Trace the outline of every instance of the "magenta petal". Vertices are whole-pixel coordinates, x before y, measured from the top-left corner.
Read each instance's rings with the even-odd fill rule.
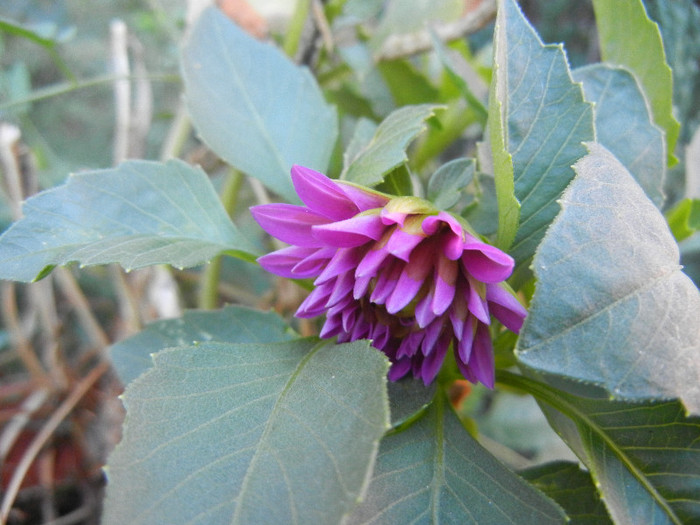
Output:
[[[501,282],[507,279],[511,275],[514,265],[514,261],[511,257],[495,247],[479,242],[464,245],[464,253],[461,259],[467,272],[473,276],[478,280],[485,283],[492,283]]]
[[[310,255],[300,262],[292,269],[292,273],[298,278],[306,278],[318,276],[338,249],[331,247],[323,247],[325,248],[314,249],[314,253]]]
[[[456,284],[458,267],[455,262],[439,256],[434,283],[434,292],[431,306],[435,315],[442,315],[452,303],[454,299],[456,291]]]
[[[489,310],[506,328],[518,334],[527,315],[527,311],[513,294],[512,294],[502,286],[498,284],[487,285],[486,298],[489,302]]]
[[[395,361],[389,371],[388,376],[389,380],[393,381],[397,381],[403,377],[411,370],[412,365],[412,361],[409,357]]]
[[[332,248],[333,252],[332,257],[323,270],[318,276],[313,284],[318,285],[352,269],[357,267],[361,257],[362,252],[352,248],[342,248],[338,249]]]
[[[328,218],[312,211],[305,207],[282,203],[280,204],[268,204],[250,207],[250,210],[254,218],[265,231],[274,237],[293,245],[308,247],[321,247],[324,243],[312,236],[312,226],[328,223]]]
[[[475,331],[475,324],[478,322],[471,318],[467,320],[464,326],[465,328],[461,337],[458,341],[456,351],[458,359],[462,361],[465,365],[469,363],[473,346]]]
[[[420,346],[421,340],[424,334],[421,332],[414,332],[403,338],[396,353],[397,358],[407,357],[411,357],[415,355]]]
[[[330,338],[335,336],[343,332],[343,328],[340,320],[338,316],[335,316],[327,318],[319,334],[319,337],[324,338]]]
[[[422,342],[421,348],[423,355],[428,355],[434,351],[434,347],[436,343],[442,332],[443,324],[442,320],[437,320],[429,325],[425,331],[425,336]]]
[[[425,385],[429,384],[434,380],[438,373],[443,362],[450,343],[450,338],[442,336],[430,354],[424,358],[421,368],[420,374]]]
[[[414,235],[406,232],[400,229],[396,229],[389,239],[386,246],[386,250],[394,256],[407,262],[412,251],[419,243],[425,239],[425,236],[419,235]]]
[[[315,238],[328,245],[340,247],[355,247],[380,238],[385,228],[378,215],[371,214],[367,215],[359,215],[346,220],[314,226],[312,230]]]
[[[372,276],[376,275],[377,271],[389,254],[383,246],[379,248],[373,248],[368,251],[357,266],[355,274],[358,277]]]
[[[416,281],[410,276],[408,264],[402,272],[391,294],[388,298],[385,305],[388,313],[393,314],[397,313],[411,302],[421,288],[423,281]]]
[[[319,249],[315,248],[291,246],[272,252],[257,259],[257,262],[268,272],[287,278],[307,278],[318,274],[308,268],[307,271],[296,271],[295,268],[307,258],[314,255]]]
[[[417,303],[415,310],[415,318],[420,328],[424,328],[430,324],[437,316],[432,310],[432,302],[433,298],[430,292]]]
[[[328,307],[334,306],[341,301],[350,299],[350,293],[353,289],[354,283],[354,278],[351,272],[348,272],[338,277],[335,281],[335,285],[326,305]]]
[[[355,283],[353,289],[353,299],[358,300],[365,295],[368,290],[369,285],[373,278],[373,276],[370,275],[359,278],[356,278]]]
[[[479,295],[477,288],[472,282],[472,279],[469,279],[470,283],[468,290],[467,304],[470,312],[473,315],[480,321],[488,325],[490,324],[490,317],[487,300]]]
[[[376,304],[384,304],[386,300],[391,294],[398,281],[402,271],[402,267],[406,264],[396,258],[390,264],[390,266],[380,273],[376,282],[375,287],[370,296],[370,301]]]
[[[297,310],[295,314],[296,317],[305,318],[315,317],[325,312],[325,306],[333,289],[333,282],[329,282],[317,287],[306,297]]]
[[[373,192],[365,190],[343,181],[338,181],[338,186],[358,208],[361,212],[372,209],[381,208],[389,202],[389,198]]]
[[[495,372],[494,353],[488,327],[479,323],[476,331],[472,353],[469,362],[469,367],[479,381],[489,388],[493,389],[495,381]]]
[[[357,214],[359,209],[337,184],[323,174],[302,166],[294,165],[291,170],[291,176],[296,191],[302,201],[312,210],[325,216],[334,221],[347,219]]]

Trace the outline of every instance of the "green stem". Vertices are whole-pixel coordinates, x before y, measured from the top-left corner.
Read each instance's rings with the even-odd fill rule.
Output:
[[[297,52],[308,14],[310,6],[310,0],[297,0],[295,9],[287,30],[283,45],[283,49],[286,55],[293,59]]]
[[[222,260],[222,256],[216,256],[204,270],[198,301],[198,306],[202,309],[213,309],[217,307],[219,296],[218,292]],[[241,172],[232,169],[225,183],[221,197],[223,205],[230,217],[232,217],[234,213],[238,199],[239,191],[243,181],[243,176]]]

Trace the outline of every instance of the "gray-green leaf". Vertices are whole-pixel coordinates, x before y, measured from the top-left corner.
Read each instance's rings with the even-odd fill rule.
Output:
[[[404,430],[383,438],[367,498],[350,517],[350,524],[441,523],[470,524],[495,524],[542,525],[552,523],[565,523],[564,514],[552,501],[501,464],[469,435],[450,408],[443,394],[439,394],[420,419]]]
[[[442,106],[431,105],[406,106],[394,111],[379,125],[370,141],[360,150],[354,149],[355,155],[350,164],[346,168],[342,177],[348,181],[367,186],[376,185],[382,181],[384,175],[408,160],[406,149],[412,140],[425,130],[425,121],[436,113]]]
[[[562,199],[562,211],[549,230],[537,253],[533,264],[538,284],[516,351],[521,362],[533,368],[601,385],[617,398],[678,397],[692,413],[700,413],[700,294],[690,279],[680,271],[678,248],[663,217],[620,162],[601,145],[590,143],[590,153],[575,165],[577,175]]]
[[[151,355],[165,348],[212,341],[235,343],[247,343],[251,342],[264,343],[287,341],[295,338],[295,334],[279,316],[273,312],[264,312],[239,306],[229,305],[218,311],[186,311],[182,318],[160,320],[153,323],[137,334],[119,342],[110,347],[110,357],[122,383],[127,384],[153,365]]]
[[[451,161],[441,166],[431,177],[428,184],[427,197],[437,208],[445,210],[449,209],[459,201],[463,191],[471,182],[474,176],[475,170],[475,159],[463,158]]]
[[[278,343],[254,344],[205,343],[165,350],[154,356],[154,367],[128,386],[123,398],[128,410],[123,439],[107,462],[108,483],[103,520],[104,525],[175,523],[211,525],[226,524],[281,524],[338,523],[364,493],[380,438],[388,427],[388,405],[386,395],[387,360],[364,340],[339,346],[307,340]]]
[[[657,207],[661,208],[664,202],[663,186],[665,178],[666,162],[665,142],[663,132],[653,122],[648,103],[634,76],[624,68],[617,68],[603,64],[596,64],[573,71],[575,81],[582,82],[586,100],[595,103],[594,111],[597,142],[603,145],[620,160],[634,177]]]
[[[182,63],[188,107],[195,125],[203,140],[219,155],[234,167],[258,179],[274,191],[291,201],[298,201],[291,182],[290,169],[294,163],[321,171],[326,171],[337,136],[337,115],[334,107],[327,104],[315,80],[307,69],[296,66],[274,47],[257,41],[225,17],[218,9],[208,8],[201,15],[183,49]]]
[[[560,45],[543,45],[536,33],[524,17],[514,0],[501,0],[494,39],[495,65],[490,108],[490,121],[495,173],[500,212],[499,221],[507,223],[502,227],[499,223],[499,245],[506,250],[515,234],[510,252],[518,262],[530,257],[543,237],[547,228],[558,212],[557,200],[574,175],[571,166],[587,152],[581,143],[594,139],[592,106],[584,100],[581,86],[573,82],[563,49]],[[520,205],[520,215],[517,235],[513,231],[517,210],[512,201],[512,190]],[[508,168],[508,153],[512,158],[512,180]]]
[[[118,263],[128,269],[163,263],[182,268],[198,265],[226,250],[249,259],[257,251],[231,222],[206,174],[202,170],[173,159],[165,164],[145,161],[128,161],[115,168],[71,175],[64,185],[45,191],[27,200],[23,207],[24,216],[0,237],[0,278],[29,282],[47,274],[52,267],[78,261],[82,266],[111,263]]]

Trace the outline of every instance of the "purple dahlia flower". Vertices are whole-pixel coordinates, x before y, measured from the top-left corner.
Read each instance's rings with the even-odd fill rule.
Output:
[[[319,336],[326,338],[337,336],[339,343],[367,338],[393,361],[388,378],[396,380],[411,372],[428,384],[434,380],[451,344],[459,368],[466,379],[494,387],[494,357],[489,327],[492,314],[508,329],[518,333],[526,315],[525,309],[502,282],[511,275],[514,263],[512,258],[498,249],[482,242],[451,214],[434,209],[430,203],[415,197],[392,197],[342,181],[336,181],[308,168],[294,166],[291,171],[295,188],[304,205],[270,204],[251,207],[252,215],[266,232],[291,245],[257,259],[262,267],[275,274],[290,278],[314,278],[314,289],[298,308],[295,316],[305,318],[327,315]]]

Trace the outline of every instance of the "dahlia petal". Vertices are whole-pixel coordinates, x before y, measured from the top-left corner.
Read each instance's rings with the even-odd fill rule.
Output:
[[[468,364],[477,379],[486,386],[493,389],[495,381],[495,370],[494,355],[491,338],[487,326],[480,323],[478,324],[474,340],[474,344],[471,356]]]
[[[250,210],[254,218],[266,232],[284,242],[294,245],[306,247],[320,247],[324,245],[323,241],[315,238],[312,234],[312,226],[328,224],[328,218],[302,206],[281,203],[277,204],[268,204],[250,207]]]
[[[440,239],[440,248],[443,254],[450,260],[457,260],[462,255],[464,240],[464,236],[462,228],[458,221],[447,212],[440,212],[438,215],[426,217],[423,222],[422,227],[425,233],[429,235],[433,235],[439,230],[443,223],[447,224],[451,230],[442,233]]]
[[[443,324],[442,320],[437,320],[430,324],[425,331],[425,335],[422,343],[421,348],[423,355],[427,355],[433,352],[436,343],[442,332]]]
[[[393,381],[397,381],[403,377],[411,370],[412,366],[412,360],[409,358],[405,358],[396,361],[393,363],[388,373],[389,380]]]
[[[473,279],[469,278],[469,285],[468,290],[467,305],[470,313],[476,317],[480,321],[488,325],[490,324],[490,317],[487,300],[479,295],[479,283],[473,282]],[[485,285],[481,284],[481,288]]]
[[[336,316],[328,316],[319,334],[319,337],[324,338],[330,338],[340,334],[344,331],[341,320]]]
[[[383,351],[385,347],[391,336],[391,332],[387,326],[382,324],[376,324],[371,334],[371,338],[373,341],[373,346]]]
[[[456,350],[458,361],[462,361],[466,366],[469,362],[473,347],[475,332],[475,325],[478,321],[474,319],[469,319],[465,324],[465,328],[461,338],[458,339]]]
[[[386,246],[387,251],[396,257],[408,262],[411,252],[419,243],[425,239],[425,235],[415,235],[404,231],[400,229],[396,229],[391,236]]]
[[[463,363],[459,358],[457,354],[457,348],[455,348],[454,351],[458,368],[462,374],[466,379],[472,383],[477,383],[478,380],[472,371],[467,364]]]
[[[315,317],[325,312],[325,306],[333,289],[333,282],[329,282],[317,287],[306,297],[297,310],[295,314],[296,317],[305,318]]]
[[[396,259],[391,262],[389,267],[379,274],[373,291],[370,297],[370,301],[376,304],[384,304],[393,291],[398,281],[405,263]]]
[[[325,266],[313,284],[318,285],[352,269],[356,268],[361,259],[362,252],[354,248],[341,248],[339,249],[331,248],[332,253],[332,257]]]
[[[317,276],[321,272],[337,250],[337,249],[330,247],[323,247],[325,248],[314,249],[314,253],[307,257],[292,268],[292,273],[298,278],[308,278]]]
[[[287,278],[307,278],[316,275],[315,271],[310,268],[300,271],[296,269],[307,258],[313,256],[319,249],[315,248],[291,246],[270,253],[257,259],[257,262],[268,272]]]
[[[337,181],[338,186],[345,194],[358,208],[361,212],[372,209],[381,208],[390,200],[389,198],[380,194],[366,190],[362,188],[353,185],[344,181]]]
[[[377,271],[386,258],[389,254],[385,247],[374,248],[374,247],[368,251],[357,266],[355,273],[356,277],[364,277],[370,275],[376,275]]]
[[[344,220],[330,223],[314,225],[312,228],[313,235],[315,239],[331,246],[342,247],[355,247],[366,243],[372,240],[376,241],[380,238],[385,228],[378,215],[369,214],[371,215],[360,215]]]
[[[494,316],[507,328],[515,333],[519,333],[525,318],[527,315],[527,311],[518,300],[515,296],[499,284],[488,284],[486,290],[486,298],[489,303],[489,309]]]
[[[325,175],[311,169],[298,165],[294,165],[291,170],[291,176],[296,191],[301,200],[312,210],[329,218],[334,221],[347,219],[355,215],[360,211],[353,201],[346,195],[338,185]]]
[[[507,279],[511,275],[515,261],[508,255],[497,248],[480,242],[475,243],[469,243],[464,245],[464,253],[461,260],[467,272],[480,281],[487,283],[492,283],[501,282]]]
[[[419,327],[424,328],[428,326],[437,316],[433,311],[432,306],[433,298],[429,292],[425,297],[418,302],[415,309],[415,317]]]
[[[442,315],[453,302],[456,290],[456,283],[458,268],[457,264],[453,261],[442,257],[438,257],[431,307],[435,315]]]
[[[350,299],[350,293],[353,289],[354,283],[354,278],[351,272],[347,272],[336,279],[335,284],[326,304],[326,307],[330,307],[335,305],[341,301]]]
[[[441,337],[431,353],[424,358],[421,368],[420,373],[424,383],[426,386],[434,380],[438,373],[443,362],[450,343],[450,338],[445,336]]]
[[[353,289],[353,299],[358,300],[366,294],[370,283],[374,277],[371,275],[361,277],[357,278],[356,277]]]
[[[355,323],[357,318],[357,308],[346,308],[342,310],[341,316],[342,322],[342,326],[343,330],[347,332],[351,331],[351,330]]]
[[[397,358],[407,357],[411,357],[416,354],[420,346],[421,341],[424,336],[423,331],[419,332],[414,332],[403,338],[396,353]]]
[[[383,224],[388,225],[398,224],[399,226],[403,226],[406,218],[408,214],[404,212],[389,210],[385,208],[382,208],[380,215]]]
[[[370,334],[371,325],[364,320],[360,318],[355,324],[351,333],[350,332],[351,341],[368,338]]]
[[[386,301],[385,307],[390,314],[394,314],[398,312],[410,303],[414,298],[422,286],[423,281],[415,280],[409,273],[409,265],[405,266],[391,294]]]

